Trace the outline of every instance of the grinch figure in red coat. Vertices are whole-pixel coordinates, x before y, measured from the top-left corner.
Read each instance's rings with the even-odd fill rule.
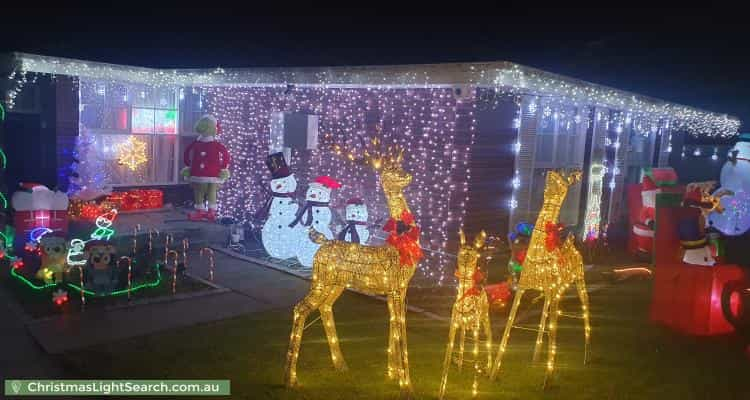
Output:
[[[195,131],[201,135],[185,149],[183,158],[186,166],[182,171],[182,175],[191,183],[194,193],[195,210],[188,214],[188,219],[194,221],[205,220],[214,221],[216,217],[216,211],[217,193],[219,186],[229,178],[229,169],[230,157],[226,148],[216,140],[216,136],[219,132],[219,126],[215,117],[211,115],[203,115],[195,125]]]

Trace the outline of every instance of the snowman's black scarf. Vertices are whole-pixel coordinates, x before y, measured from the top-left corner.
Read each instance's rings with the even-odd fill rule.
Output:
[[[312,207],[327,207],[329,204],[329,202],[325,202],[311,201],[307,200],[304,205],[297,213],[294,220],[289,225],[289,227],[293,227],[299,223],[302,219],[304,214],[305,220],[302,224],[304,226],[310,226],[313,220],[312,211]]]
[[[360,221],[346,220],[347,224],[343,230],[339,234],[337,240],[345,241],[346,236],[347,232],[351,234],[351,243],[360,243],[360,239],[358,234],[356,230],[356,225],[362,226],[366,226],[368,223]]]
[[[296,196],[296,192],[280,193],[271,191],[262,208],[256,213],[255,218],[259,220],[266,220],[270,211],[271,206],[275,197],[289,198],[293,198]]]

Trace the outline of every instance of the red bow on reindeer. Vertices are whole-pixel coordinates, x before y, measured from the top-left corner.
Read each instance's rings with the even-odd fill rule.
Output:
[[[472,287],[465,291],[459,301],[463,300],[466,296],[475,296],[481,294],[481,288],[480,284],[485,278],[485,276],[480,269],[476,269],[472,277],[473,284]],[[460,274],[456,270],[455,275],[458,279],[462,278]]]
[[[400,259],[401,266],[415,266],[424,255],[418,243],[420,233],[420,229],[415,224],[415,219],[411,213],[404,211],[399,220],[390,217],[382,229],[390,234],[387,239],[388,244],[394,247],[399,251]]]
[[[552,251],[555,249],[560,247],[561,243],[560,233],[564,227],[564,225],[560,223],[547,222],[545,226],[545,234],[546,232],[545,241],[545,246],[548,251]]]

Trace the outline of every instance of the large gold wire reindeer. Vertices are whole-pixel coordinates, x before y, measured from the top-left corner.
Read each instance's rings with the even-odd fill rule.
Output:
[[[310,292],[294,307],[293,322],[285,369],[285,385],[291,388],[298,383],[296,369],[302,336],[307,318],[312,311],[319,310],[329,346],[334,367],[339,371],[347,368],[340,349],[332,310],[332,306],[346,288],[353,288],[363,292],[386,296],[390,317],[390,329],[388,351],[388,377],[392,379],[397,377],[402,393],[411,393],[407,348],[405,296],[408,285],[415,271],[416,260],[404,263],[404,255],[393,245],[369,246],[328,239],[314,233],[310,234],[321,246],[314,257]],[[406,229],[418,233],[418,228],[412,224],[404,224],[403,215],[411,215],[403,190],[412,181],[412,176],[401,168],[403,152],[400,148],[382,149],[378,140],[373,139],[360,156],[350,152],[346,155],[351,160],[365,163],[380,173],[379,180],[385,195],[391,219],[398,222],[400,232]],[[335,152],[340,155],[344,152],[340,147],[334,147]],[[418,246],[417,241],[410,244]]]
[[[486,367],[485,371],[489,371],[492,361],[492,334],[489,315],[489,301],[483,286],[481,272],[478,268],[478,264],[487,236],[483,230],[475,238],[473,243],[467,245],[464,233],[461,229],[459,232],[460,246],[457,258],[457,269],[456,273],[458,280],[457,297],[452,309],[448,341],[443,367],[443,372],[439,392],[439,398],[443,399],[445,394],[450,366],[454,351],[454,347],[457,331],[459,335],[457,359],[458,370],[462,368],[465,345],[466,330],[470,330],[473,335],[474,378],[472,388],[472,396],[476,396],[478,388],[478,377],[482,371],[479,353],[480,330],[484,332],[487,355]]]
[[[563,172],[549,171],[546,177],[543,205],[535,224],[519,281],[518,287],[490,376],[493,380],[497,376],[522,297],[526,290],[539,290],[544,298],[544,303],[535,344],[533,360],[537,362],[542,345],[544,332],[548,332],[548,349],[546,369],[543,387],[546,387],[554,369],[556,350],[556,334],[559,316],[563,314],[559,309],[559,301],[571,284],[575,284],[581,302],[585,339],[584,363],[588,362],[590,354],[589,302],[585,284],[582,257],[574,245],[573,235],[569,235],[566,241],[561,244],[556,240],[558,232],[558,216],[569,187],[579,181],[581,177],[580,171],[575,171],[567,175]],[[544,330],[548,322],[548,331]]]

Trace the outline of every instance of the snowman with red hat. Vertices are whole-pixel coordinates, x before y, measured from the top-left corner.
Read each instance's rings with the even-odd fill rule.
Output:
[[[308,267],[312,266],[313,258],[320,245],[312,241],[309,234],[311,228],[324,236],[331,241],[334,237],[330,227],[333,215],[330,206],[331,194],[333,190],[341,187],[340,183],[334,179],[328,176],[319,176],[309,186],[306,193],[305,205],[297,212],[294,220],[288,226],[295,229],[297,238],[296,257],[303,266]]]
[[[358,198],[353,198],[348,200],[345,209],[345,215],[346,225],[342,231],[338,234],[337,239],[344,241],[363,244],[366,244],[369,238],[370,233],[367,227],[368,214],[367,207],[362,199]]]

